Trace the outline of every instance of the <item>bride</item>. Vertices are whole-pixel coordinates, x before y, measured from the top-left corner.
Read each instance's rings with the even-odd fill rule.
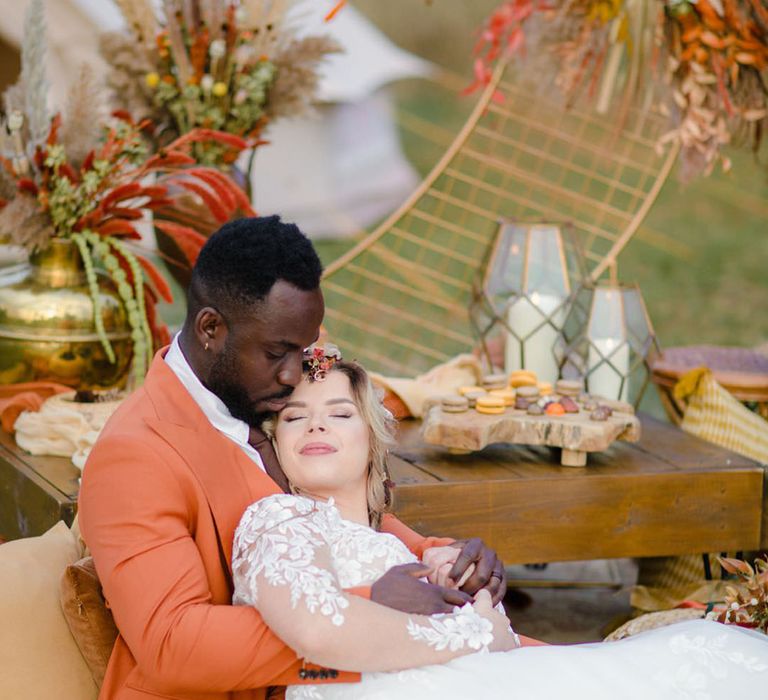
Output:
[[[233,549],[234,603],[256,606],[267,623],[302,658],[330,669],[322,677],[335,677],[332,668],[363,672],[360,683],[301,684],[288,687],[287,700],[314,698],[330,700],[460,698],[549,697],[641,699],[718,698],[768,687],[768,638],[756,632],[703,620],[676,624],[613,643],[521,647],[504,614],[492,607],[490,596],[481,590],[473,602],[447,615],[425,616],[403,613],[345,593],[345,589],[369,585],[392,566],[417,561],[399,540],[376,529],[389,501],[385,467],[386,448],[391,441],[391,418],[378,401],[365,371],[355,363],[339,361],[326,372],[310,372],[269,427],[283,468],[294,493],[270,496],[250,505],[239,524]],[[443,583],[458,549],[435,548],[424,553],[425,561],[434,567],[433,581]]]

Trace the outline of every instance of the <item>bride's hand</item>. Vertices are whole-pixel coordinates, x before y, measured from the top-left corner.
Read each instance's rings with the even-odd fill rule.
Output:
[[[474,610],[480,615],[490,621],[493,626],[493,642],[487,647],[491,651],[509,651],[518,647],[518,641],[511,629],[508,618],[494,608],[491,596],[487,590],[481,589],[475,596],[475,601],[473,605]]]
[[[454,582],[449,579],[449,575],[459,555],[460,550],[454,547],[448,546],[436,546],[425,549],[422,555],[422,561],[425,566],[429,566],[432,570],[427,577],[430,583],[449,588],[461,588],[475,570],[475,565],[471,563],[458,581]]]

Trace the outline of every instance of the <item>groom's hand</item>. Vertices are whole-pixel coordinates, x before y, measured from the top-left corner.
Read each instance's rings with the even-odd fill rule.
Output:
[[[473,596],[479,589],[486,589],[491,595],[494,605],[500,602],[506,593],[507,585],[505,569],[503,563],[492,549],[488,548],[478,537],[466,540],[459,540],[449,545],[461,550],[448,576],[451,581],[461,581],[463,575],[469,569],[470,565],[474,565],[474,569],[469,577],[463,584],[460,590]]]
[[[413,563],[392,567],[371,586],[371,601],[408,613],[429,615],[439,613],[451,613],[454,606],[461,606],[473,600],[472,596],[462,591],[424,582],[419,579],[428,575],[432,569],[419,563]]]

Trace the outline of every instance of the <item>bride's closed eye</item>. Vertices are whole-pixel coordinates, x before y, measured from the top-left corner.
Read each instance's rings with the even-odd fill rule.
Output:
[[[285,422],[290,423],[298,420],[305,419],[307,416],[303,414],[292,414],[294,415],[282,416],[281,415],[281,419]]]

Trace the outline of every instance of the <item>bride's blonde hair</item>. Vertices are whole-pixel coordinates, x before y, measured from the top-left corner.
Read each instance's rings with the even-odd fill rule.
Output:
[[[369,456],[367,482],[367,501],[370,525],[375,529],[379,528],[383,515],[391,508],[391,496],[389,476],[386,464],[388,450],[394,443],[395,419],[382,402],[366,371],[356,362],[342,360],[335,363],[328,372],[340,371],[348,377],[354,402],[369,429]],[[277,416],[266,420],[262,427],[266,434],[273,440]],[[295,487],[291,485],[292,490],[296,491]]]

